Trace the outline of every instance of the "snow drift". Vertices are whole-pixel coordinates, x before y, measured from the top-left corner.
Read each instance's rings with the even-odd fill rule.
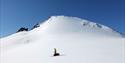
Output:
[[[3,38],[0,39],[1,58],[1,63],[124,63],[124,59],[125,45],[124,40],[125,40],[119,33],[114,31],[114,30],[106,26],[86,20],[75,17],[59,16],[53,16],[47,20],[43,23],[41,23],[39,27],[32,29],[34,30],[28,31],[24,31],[13,34],[7,37]],[[52,56],[54,52],[54,48],[57,48],[57,52],[61,54],[61,56],[54,57]]]

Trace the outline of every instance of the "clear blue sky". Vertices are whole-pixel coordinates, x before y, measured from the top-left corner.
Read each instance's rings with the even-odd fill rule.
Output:
[[[122,32],[120,33],[125,33],[125,0],[0,0],[0,37],[7,36],[14,33],[21,27],[26,27],[30,28],[35,24],[38,22],[41,22],[47,19],[48,19],[48,17],[55,15],[60,15],[73,16],[82,18],[87,19],[91,21],[96,22],[102,24],[103,24],[112,28],[117,31]]]

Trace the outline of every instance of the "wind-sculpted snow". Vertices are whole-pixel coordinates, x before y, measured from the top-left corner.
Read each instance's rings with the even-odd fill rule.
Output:
[[[125,53],[125,38],[121,37],[121,35],[110,28],[106,26],[78,18],[74,17],[56,16],[52,16],[51,18],[47,20],[39,26],[30,31],[24,31],[13,34],[7,37],[1,38],[0,40],[1,58],[1,63],[124,63],[125,56],[124,51]],[[54,52],[54,48],[58,49],[57,50],[57,54],[58,53],[61,55],[59,56],[53,57]]]

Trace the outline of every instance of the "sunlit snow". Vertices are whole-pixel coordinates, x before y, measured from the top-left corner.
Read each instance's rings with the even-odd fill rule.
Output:
[[[11,35],[7,37],[1,38],[0,40],[1,58],[0,62],[3,63],[124,63],[125,53],[124,55],[125,49],[125,38],[121,36],[118,32],[116,32],[110,28],[106,26],[100,24],[101,27],[98,26],[97,23],[91,22],[87,20],[81,19],[76,17],[58,16],[53,16],[47,20],[43,23],[40,24],[40,27],[39,27],[27,32],[28,31],[19,32]],[[56,56],[56,57],[53,56],[54,50],[54,48],[56,48],[58,53],[60,53],[60,56]]]

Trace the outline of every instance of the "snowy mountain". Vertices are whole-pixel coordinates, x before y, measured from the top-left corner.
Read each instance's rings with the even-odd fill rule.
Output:
[[[42,30],[46,32],[57,33],[55,34],[63,32],[61,33],[64,33],[79,32],[77,33],[82,32],[84,33],[87,32],[94,34],[96,33],[99,34],[99,33],[103,34],[120,36],[120,34],[114,31],[110,28],[108,27],[97,23],[91,22],[87,20],[81,19],[76,17],[72,17],[60,16],[52,16],[51,18],[46,21],[44,21],[46,22],[40,25],[41,26],[39,30]]]
[[[121,35],[117,32],[108,27],[97,23],[91,22],[90,21],[75,17],[61,16],[53,16],[51,17],[43,23],[40,24],[36,26],[30,31],[22,31],[0,39],[1,58],[1,63],[124,63],[125,53],[124,55],[125,49],[125,42],[124,44],[125,38],[121,37]],[[56,57],[53,56],[54,52],[54,48],[56,48],[58,53],[60,53],[60,56],[56,56]]]

